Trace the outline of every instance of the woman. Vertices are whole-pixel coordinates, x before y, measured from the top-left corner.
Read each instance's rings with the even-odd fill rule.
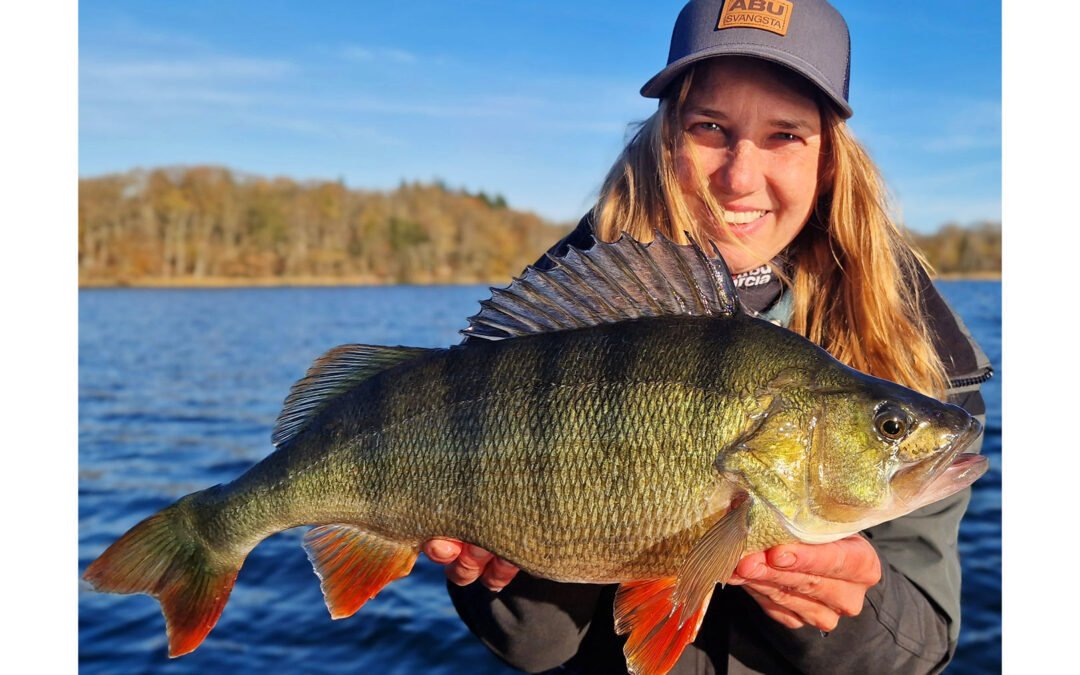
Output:
[[[844,19],[825,1],[765,2],[697,0],[685,6],[675,25],[667,67],[645,85],[642,94],[660,98],[659,109],[640,129],[608,174],[595,209],[552,252],[563,253],[567,245],[588,248],[591,236],[613,241],[625,230],[639,240],[649,240],[655,228],[675,241],[712,241],[729,264],[747,310],[804,334],[853,367],[961,405],[979,417],[985,412],[977,385],[991,374],[986,359],[929,281],[922,264],[890,220],[878,171],[846,128],[849,40]],[[946,666],[955,648],[959,627],[959,576],[957,527],[970,495],[965,492],[847,539],[824,545],[784,545],[742,559],[729,588],[715,595],[700,632],[671,672],[937,672]],[[621,644],[612,627],[613,587],[563,584],[532,578],[485,551],[450,540],[432,540],[424,549],[434,561],[446,563],[452,599],[465,622],[500,658],[517,667],[535,672],[564,665],[564,672],[626,672]]]

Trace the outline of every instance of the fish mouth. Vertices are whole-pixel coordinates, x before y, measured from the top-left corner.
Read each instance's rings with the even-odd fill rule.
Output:
[[[953,443],[951,452],[949,453],[950,459],[950,464],[958,460],[961,455],[981,456],[963,452],[979,437],[983,430],[983,426],[975,417],[970,417],[966,429],[959,433]]]
[[[983,475],[989,466],[989,459],[983,455],[965,452],[983,432],[983,425],[972,416],[967,429],[956,440],[948,462],[944,469],[932,482],[946,478],[953,482],[963,482],[964,486],[969,485]]]
[[[967,427],[956,436],[949,447],[938,455],[898,471],[893,480],[894,495],[914,508],[931,503],[955,493],[970,485],[989,469],[989,460],[986,456],[965,452],[982,433],[983,425],[973,417],[969,419]]]
[[[989,467],[989,459],[985,456],[973,453],[960,453],[951,463],[937,480],[946,479],[953,483],[959,483],[965,486],[971,484],[985,473]]]

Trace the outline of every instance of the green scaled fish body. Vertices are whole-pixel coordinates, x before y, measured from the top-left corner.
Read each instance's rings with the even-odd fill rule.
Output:
[[[194,650],[217,620],[245,555],[268,534],[299,525],[316,525],[304,539],[333,617],[349,616],[392,579],[408,574],[423,542],[433,537],[460,538],[494,552],[534,575],[560,581],[622,584],[616,598],[616,630],[629,635],[625,653],[632,672],[663,674],[696,634],[715,584],[727,580],[741,556],[787,541],[832,541],[954,493],[986,471],[983,459],[959,454],[981,429],[965,411],[849,369],[798,335],[741,313],[723,261],[661,239],[646,247],[626,238],[569,255],[548,272],[533,270],[485,303],[466,331],[479,339],[447,350],[347,345],[328,352],[293,388],[274,432],[275,452],[235,481],[190,495],[134,527],[92,564],[84,576],[102,591],[152,593],[163,603],[172,656]]]
[[[672,574],[707,522],[726,507],[734,487],[716,471],[717,449],[725,444],[726,429],[747,429],[753,422],[738,400],[753,394],[749,384],[717,377],[724,362],[699,363],[667,348],[672,341],[704,347],[730,334],[732,322],[672,317],[551,333],[428,353],[379,374],[338,397],[307,430],[226,490],[252,515],[242,522],[266,521],[259,534],[310,523],[351,523],[381,536],[417,543],[434,536],[449,536],[492,548],[533,574],[563,581],[618,582],[660,572]],[[684,539],[680,550],[647,551],[674,538]],[[342,347],[334,356],[353,353],[354,348]]]

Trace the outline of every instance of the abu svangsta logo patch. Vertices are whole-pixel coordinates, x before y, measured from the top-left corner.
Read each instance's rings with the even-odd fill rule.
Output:
[[[717,29],[740,27],[755,28],[770,31],[782,36],[787,32],[793,7],[793,3],[786,0],[732,0],[725,3],[719,18]]]

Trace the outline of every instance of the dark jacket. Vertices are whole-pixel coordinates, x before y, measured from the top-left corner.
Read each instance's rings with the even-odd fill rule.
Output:
[[[768,617],[744,590],[737,586],[716,589],[699,633],[670,672],[674,675],[725,673],[925,673],[942,671],[956,649],[960,619],[960,567],[957,544],[958,525],[970,498],[970,487],[946,499],[864,531],[882,561],[882,580],[868,590],[863,610],[856,617],[842,617],[836,629],[826,636],[813,627],[790,630]],[[449,594],[463,621],[499,658],[516,668],[532,672],[586,673],[590,674],[627,673],[622,648],[625,637],[614,634],[612,605],[617,585],[562,584],[520,573],[498,594],[474,584],[462,588],[448,583]],[[988,360],[957,316],[925,276],[920,281],[935,335],[935,344],[947,367],[952,385],[947,401],[962,406],[985,423],[985,409],[979,386],[992,372]],[[592,229],[588,215],[575,230],[548,251],[555,256],[565,254],[567,245],[590,248]],[[550,267],[544,258],[536,266]],[[981,437],[971,450],[981,448]]]

